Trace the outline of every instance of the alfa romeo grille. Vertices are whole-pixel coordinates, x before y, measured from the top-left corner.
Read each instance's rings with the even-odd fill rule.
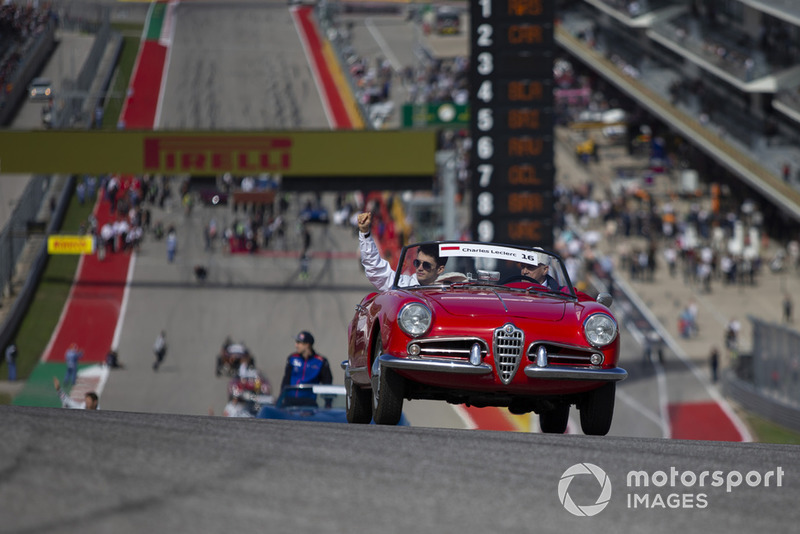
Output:
[[[495,330],[493,343],[494,349],[494,358],[497,375],[501,380],[503,384],[508,384],[514,377],[522,357],[524,342],[524,332],[512,324],[508,323],[502,327]]]

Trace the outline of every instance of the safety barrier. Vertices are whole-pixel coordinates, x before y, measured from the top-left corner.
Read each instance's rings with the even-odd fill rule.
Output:
[[[800,431],[800,356],[795,348],[800,346],[800,332],[787,326],[774,323],[752,316],[748,316],[753,328],[753,342],[751,354],[739,356],[735,367],[723,376],[723,391],[743,406],[770,420],[788,428]]]
[[[49,190],[55,180],[63,179],[67,181],[56,201],[55,207],[46,226],[46,234],[56,233],[60,228],[67,210],[75,183],[75,177],[41,176],[33,176],[22,198],[0,238],[0,247],[10,247],[2,250],[13,250],[16,254],[8,264],[12,268],[6,270],[5,266],[0,266],[0,282],[4,287],[10,282],[16,262],[28,240],[23,233],[21,239],[16,237],[20,228],[27,229],[28,221],[37,220],[37,215],[45,209],[43,200],[47,197],[42,193]],[[23,319],[34,296],[37,286],[46,266],[48,257],[46,239],[41,239],[33,261],[28,270],[23,286],[10,304],[11,309],[0,326],[0,347],[5,347],[13,338]],[[12,244],[7,244],[4,240],[7,234]],[[7,276],[8,282],[2,277]]]

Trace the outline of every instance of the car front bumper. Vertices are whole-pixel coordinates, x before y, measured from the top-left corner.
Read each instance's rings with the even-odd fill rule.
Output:
[[[477,375],[492,373],[494,368],[485,362],[475,365],[468,362],[449,360],[442,360],[401,358],[386,354],[379,356],[380,365],[390,368],[401,370]],[[614,382],[626,379],[628,372],[621,368],[612,368],[608,369],[580,366],[552,366],[540,367],[532,363],[523,368],[524,374],[530,378],[556,380],[580,380]]]

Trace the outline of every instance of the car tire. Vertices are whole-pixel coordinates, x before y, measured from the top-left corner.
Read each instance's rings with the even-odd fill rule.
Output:
[[[553,409],[539,413],[539,418],[540,428],[543,433],[550,433],[563,434],[566,430],[568,422],[569,416],[570,405],[566,403],[556,405]]]
[[[581,427],[584,434],[589,435],[606,435],[610,429],[613,417],[615,398],[616,383],[611,382],[589,392],[584,395],[580,405],[580,415]]]
[[[382,344],[379,332],[373,351],[372,382],[373,411],[372,415],[375,423],[382,425],[398,425],[402,415],[405,380],[391,369],[381,367],[379,359],[382,352]]]
[[[355,424],[367,424],[371,422],[372,418],[371,394],[369,390],[362,388],[355,384],[349,376],[346,376],[344,382],[346,390],[346,415],[348,423]]]

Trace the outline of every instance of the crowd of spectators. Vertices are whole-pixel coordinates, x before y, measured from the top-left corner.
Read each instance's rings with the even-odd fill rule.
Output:
[[[408,104],[432,104],[450,102],[460,105],[467,105],[469,98],[468,73],[468,59],[463,56],[448,58],[430,58],[415,65],[408,65],[396,72],[388,60],[379,56],[371,60],[352,53],[348,58],[349,72],[356,89],[356,97],[361,105],[367,110],[374,125],[376,115],[380,114],[384,120],[396,112],[393,101],[399,100],[392,95],[393,89],[398,80],[405,89],[406,97],[402,100]]]
[[[355,83],[360,103],[366,106],[389,101],[393,77],[393,70],[389,61],[380,57],[376,58],[374,64],[370,66],[370,61],[358,55],[352,57],[349,67],[349,72]]]
[[[49,5],[38,7],[30,4],[24,5],[14,3],[7,1],[0,8],[0,38],[4,42],[9,39],[15,40],[20,43],[42,31],[48,20],[54,15],[50,9]]]
[[[677,42],[745,81],[750,81],[766,74],[772,70],[790,67],[795,64],[800,44],[794,36],[795,29],[792,25],[773,19],[764,19],[768,24],[762,24],[757,35],[751,35],[744,31],[736,29],[736,15],[718,11],[713,4],[702,6],[693,1],[691,13],[670,21],[665,26]]]
[[[436,58],[421,52],[420,58],[414,65],[396,66],[383,56],[363,57],[351,44],[352,23],[339,21],[332,18],[323,22],[335,29],[329,33],[343,57],[356,92],[356,98],[367,111],[371,122],[379,127],[386,118],[396,112],[393,103],[399,100],[406,103],[421,104],[451,102],[458,104],[467,104],[469,99],[468,72],[468,59],[464,55],[448,58]],[[399,99],[391,94],[398,83],[404,88],[407,96]]]
[[[6,93],[10,92],[14,73],[22,60],[29,45],[35,37],[45,29],[48,22],[55,15],[48,6],[35,7],[31,5],[25,5],[17,4],[6,1],[0,8],[0,89],[0,102]]]
[[[654,282],[656,272],[666,272],[674,282],[695,287],[698,292],[710,292],[716,287],[756,285],[765,272],[800,272],[800,242],[791,239],[785,246],[775,248],[764,231],[764,215],[753,202],[748,200],[725,209],[712,210],[702,198],[694,202],[667,196],[657,199],[650,195],[632,196],[607,189],[596,195],[591,184],[573,187],[559,187],[556,191],[558,226],[562,230],[554,248],[566,259],[569,270],[572,261],[582,257],[590,260],[583,267],[576,262],[570,275],[575,280],[584,280],[588,271],[606,275],[615,269],[624,269],[632,280]],[[686,208],[681,212],[677,209],[677,203]],[[600,243],[607,245],[602,252]]]
[[[286,229],[287,213],[290,204],[289,195],[277,191],[277,202],[252,204],[245,206],[240,210],[238,205],[234,205],[234,220],[220,233],[229,252],[245,252],[254,253],[271,245],[279,249],[286,249]],[[257,190],[276,189],[277,183],[264,179],[257,180],[252,176],[238,177],[227,175],[223,178],[223,188],[230,193],[235,191],[252,192]],[[213,246],[213,241],[218,232],[216,219],[212,219],[203,231],[207,250]]]
[[[794,30],[791,24],[785,23],[776,18],[769,18],[770,24],[762,26],[757,36],[751,37],[744,32],[726,34],[731,22],[737,16],[725,13],[725,5],[721,8],[714,2],[690,1],[691,12],[684,17],[673,20],[669,26],[673,38],[685,46],[689,46],[708,59],[747,81],[751,81],[756,75],[765,73],[769,66],[786,67],[794,64],[800,50],[800,43],[793,38]],[[606,4],[632,18],[638,17],[665,6],[675,4],[670,0],[601,0]],[[702,34],[697,37],[693,36],[690,28],[695,22],[703,28]]]
[[[756,77],[764,74],[768,68],[764,55],[758,50],[753,50],[731,36],[729,37],[693,18],[678,18],[665,24],[670,37],[684,47],[701,56],[707,61],[720,67],[737,77],[746,81],[751,81]]]
[[[267,249],[273,241],[278,249],[283,249],[285,245],[285,220],[283,214],[268,215],[266,210],[259,209],[254,214],[234,219],[231,225],[225,229],[223,236],[230,252],[243,252],[254,253],[261,249]]]
[[[91,202],[101,193],[109,205],[109,217],[103,217],[104,221],[101,225],[93,214],[81,227],[80,232],[95,236],[98,258],[104,260],[107,255],[138,250],[141,241],[147,233],[151,233],[156,240],[164,238],[165,230],[161,221],[152,222],[151,207],[156,206],[162,207],[171,195],[170,179],[166,177],[155,178],[148,175],[142,177],[122,178],[116,175],[103,175],[99,177],[87,175],[80,178],[76,186],[76,195],[80,203]]]
[[[298,242],[301,256],[307,255],[311,246],[311,232],[309,225],[318,224],[323,226],[329,224],[331,220],[319,194],[301,201],[299,197],[289,193],[279,193],[278,200],[273,204],[264,204],[253,206],[242,213],[237,213],[231,224],[224,229],[222,236],[230,253],[242,252],[253,253],[268,248],[285,251]],[[343,223],[346,219],[346,215],[341,218],[333,217],[333,222]],[[290,206],[297,203],[296,213]],[[337,203],[337,211],[343,208]]]
[[[408,91],[408,103],[431,103],[452,102],[459,105],[467,104],[469,100],[468,69],[468,59],[464,56],[456,56],[451,58],[434,58],[415,67],[409,66],[405,68],[403,79]]]

